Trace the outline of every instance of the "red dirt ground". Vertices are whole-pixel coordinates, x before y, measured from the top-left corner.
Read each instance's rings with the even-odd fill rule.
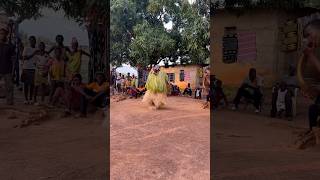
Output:
[[[304,180],[316,180],[320,179],[320,148],[316,147],[303,150],[298,150],[293,142],[297,139],[297,133],[306,130],[308,126],[307,117],[307,107],[310,102],[298,104],[298,116],[291,122],[285,120],[268,118],[268,109],[262,114],[257,115],[250,111],[235,112],[227,110],[220,110],[214,113],[214,135],[213,144],[214,149],[212,154],[214,159],[214,179],[217,180]]]
[[[116,180],[136,180],[140,179],[153,180],[182,180],[186,179],[203,180],[209,179],[210,163],[210,156],[209,121],[210,117],[209,110],[205,110],[201,108],[202,101],[198,101],[190,98],[182,97],[168,97],[168,104],[165,109],[159,110],[151,110],[147,108],[141,103],[141,99],[130,99],[119,102],[111,102],[111,109],[111,179]]]
[[[23,128],[12,128],[28,116],[28,112],[34,111],[38,111],[35,106],[22,105],[22,100],[19,100],[14,107],[8,107],[4,105],[4,101],[0,99],[0,119],[1,123],[0,130],[0,180],[45,180],[49,179],[56,180],[102,180],[106,179],[106,155],[107,151],[106,147],[106,128],[103,124],[103,118],[101,112],[94,115],[91,114],[88,119],[60,118],[61,110],[50,110],[48,119],[38,125],[34,125]]]

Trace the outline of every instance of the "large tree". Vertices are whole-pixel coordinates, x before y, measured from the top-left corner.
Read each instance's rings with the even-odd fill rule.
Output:
[[[307,7],[320,8],[320,1],[318,0],[211,0],[212,8],[220,8],[233,9],[231,10],[238,9],[242,9],[259,8],[263,8],[282,9],[287,9],[289,10],[303,7]]]
[[[208,47],[209,45],[209,25],[208,21],[209,15],[209,4],[203,7],[203,5],[210,2],[202,0],[197,0],[194,4],[190,4],[187,0],[144,0],[140,1],[136,0],[111,0],[111,60],[113,64],[118,65],[127,62],[134,66],[138,64],[143,65],[148,65],[158,63],[161,61],[170,61],[174,63],[202,63],[206,61],[209,55]],[[167,23],[173,24],[171,28],[164,28]]]

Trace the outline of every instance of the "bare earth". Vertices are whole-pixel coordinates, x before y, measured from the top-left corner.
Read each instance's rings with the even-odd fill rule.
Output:
[[[14,126],[21,124],[21,121],[28,118],[30,112],[39,112],[42,108],[38,108],[34,106],[22,104],[22,100],[18,100],[15,106],[11,107],[5,106],[3,100],[0,100],[0,119],[1,123],[0,132],[0,180],[42,180],[46,179],[59,180],[106,180],[106,159],[107,155],[106,136],[106,128],[103,124],[103,120],[102,113],[91,114],[87,119],[65,118],[60,118],[61,110],[49,110],[49,117],[39,124],[21,128],[14,128]]]
[[[168,104],[165,109],[155,111],[147,108],[141,103],[141,99],[130,99],[118,102],[111,102],[111,180],[140,180],[144,179],[149,180],[182,180],[186,179],[191,180],[208,180],[210,173],[210,129],[209,125],[210,121],[210,112],[201,108],[202,101],[184,97],[168,97]]]
[[[225,110],[220,110],[214,113],[214,148],[212,154],[214,161],[214,179],[217,180],[304,180],[316,180],[320,179],[320,147],[315,147],[304,150],[298,150],[294,143],[297,138],[297,133],[306,130],[308,126],[307,117],[307,111],[308,103],[298,105],[298,115],[292,123],[283,119],[273,119],[268,117],[268,109],[261,115],[256,115],[251,110],[236,112]]]

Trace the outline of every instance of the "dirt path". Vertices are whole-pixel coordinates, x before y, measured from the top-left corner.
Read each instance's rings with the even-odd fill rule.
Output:
[[[141,99],[136,100],[132,99],[111,103],[111,179],[116,180],[129,180],[142,179],[181,180],[186,179],[205,180],[209,179],[210,158],[209,147],[209,121],[210,115],[209,110],[201,109],[201,102],[190,98],[180,97],[170,97],[166,109],[156,111],[148,109],[141,103]]]
[[[21,123],[21,121],[27,118],[29,113],[38,111],[37,107],[23,105],[18,101],[14,107],[4,106],[3,100],[1,100],[0,111],[1,120],[0,135],[0,180],[35,180],[50,179],[68,180],[72,179],[77,180],[103,180],[106,176],[106,129],[103,125],[103,118],[101,112],[94,115],[90,115],[88,119],[60,118],[61,111],[49,109],[49,117],[42,122],[36,125],[32,125],[24,128],[14,128],[14,126]]]
[[[256,115],[251,112],[236,112],[225,110],[221,110],[214,113],[215,122],[214,120],[215,131],[213,156],[215,164],[214,171],[215,180],[271,180],[302,180],[313,180],[320,179],[320,162],[319,147],[305,150],[299,150],[293,145],[297,137],[296,133],[305,130],[308,126],[305,112],[300,112],[299,116],[292,122],[278,119],[272,119],[265,115]],[[306,107],[302,107],[299,111],[306,111]]]

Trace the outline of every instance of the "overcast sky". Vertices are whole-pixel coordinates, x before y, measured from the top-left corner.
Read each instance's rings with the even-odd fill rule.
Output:
[[[87,32],[84,27],[80,27],[79,24],[72,20],[65,17],[64,18],[64,13],[63,11],[55,12],[52,10],[48,9],[44,9],[43,12],[43,17],[40,18],[36,20],[27,20],[21,23],[20,28],[20,30],[30,35],[40,36],[45,37],[53,41],[54,43],[55,39],[55,35],[60,34],[64,35],[65,39],[65,44],[68,45],[70,44],[72,37],[76,37],[78,40],[80,45],[88,45],[88,37]]]

